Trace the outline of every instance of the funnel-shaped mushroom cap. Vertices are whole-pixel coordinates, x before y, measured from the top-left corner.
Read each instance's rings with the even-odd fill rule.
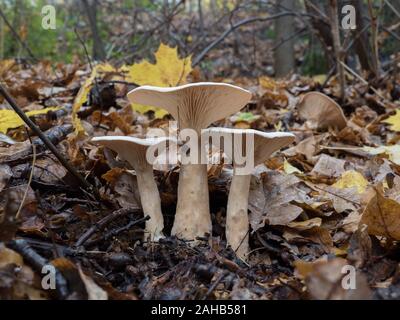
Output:
[[[150,147],[155,147],[159,146],[168,142],[174,142],[173,139],[164,137],[156,138],[140,138],[128,136],[101,136],[99,137],[94,137],[91,141],[105,146],[113,150],[118,153],[121,158],[129,162],[135,169],[142,166],[151,165],[148,160],[150,160],[146,157],[147,149]]]
[[[340,106],[333,100],[329,97],[319,92],[309,92],[303,96],[300,100],[298,107],[299,115],[304,119],[311,122],[314,127],[324,129],[331,127],[335,128],[342,129],[347,126],[347,122],[345,116]]]
[[[235,140],[234,135],[242,137],[242,153],[247,157],[253,156],[255,166],[259,165],[269,158],[271,154],[294,141],[295,137],[292,133],[280,132],[264,132],[251,129],[215,128],[210,128],[203,131],[203,134],[211,136],[212,139],[224,136],[224,138],[230,135],[233,139],[232,142],[232,146]],[[254,148],[246,148],[246,143]],[[253,139],[254,143],[250,143],[249,139]],[[247,152],[245,151],[253,153],[251,154],[244,154]]]
[[[250,92],[239,87],[223,83],[201,82],[175,87],[167,87],[141,86],[129,92],[128,97],[131,102],[148,105],[165,109],[178,121],[180,128],[192,128],[198,131],[207,127],[214,122],[237,112],[247,104],[251,98],[252,94]]]

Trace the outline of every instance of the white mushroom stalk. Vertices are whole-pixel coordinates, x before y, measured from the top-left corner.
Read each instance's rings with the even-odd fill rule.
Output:
[[[151,147],[156,148],[165,143],[172,140],[165,138],[154,138],[144,139],[127,136],[102,136],[100,137],[94,137],[91,141],[105,146],[113,150],[118,153],[119,157],[129,162],[135,170],[137,178],[138,186],[142,208],[145,216],[147,215],[151,218],[146,221],[146,232],[150,233],[151,240],[156,241],[163,237],[164,222],[161,207],[161,202],[157,185],[154,179],[153,168],[152,164],[146,156],[147,151]]]
[[[239,165],[237,160],[233,157],[232,161],[234,168],[234,174],[232,178],[228,199],[226,221],[226,234],[227,242],[240,258],[246,259],[249,251],[249,238],[248,199],[251,177],[251,169],[242,170],[243,164]],[[214,141],[222,136],[231,136],[231,146],[232,154],[245,153],[246,161],[251,163],[254,167],[262,163],[269,158],[272,153],[289,144],[294,140],[295,136],[290,133],[283,133],[279,132],[269,133],[248,129],[210,128],[205,131]],[[240,145],[236,143],[240,141]]]
[[[179,129],[192,129],[196,131],[198,139],[200,139],[201,130],[206,128],[212,123],[237,112],[248,103],[251,98],[251,92],[229,84],[202,82],[175,87],[165,88],[146,86],[139,87],[128,93],[128,98],[132,102],[166,109],[177,121]],[[199,156],[196,163],[182,164],[180,168],[177,209],[171,234],[186,240],[193,240],[207,233],[211,235],[212,227],[209,205],[209,197],[207,173],[207,166]],[[189,152],[197,152],[201,155],[202,149],[192,150]],[[201,146],[200,140],[196,145]]]

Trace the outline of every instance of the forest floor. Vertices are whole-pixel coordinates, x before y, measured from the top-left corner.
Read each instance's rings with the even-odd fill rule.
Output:
[[[11,60],[0,64],[0,76],[17,103],[57,147],[58,151],[99,191],[99,198],[87,191],[23,123],[4,101],[0,105],[0,272],[0,298],[61,299],[307,299],[400,299],[400,139],[399,86],[389,73],[381,82],[366,84],[357,77],[348,75],[345,101],[339,101],[339,85],[336,78],[322,79],[293,76],[288,80],[278,81],[267,77],[251,78],[216,79],[246,88],[253,93],[252,101],[241,112],[215,124],[227,127],[294,132],[297,141],[277,153],[256,170],[252,179],[249,200],[251,254],[246,262],[237,258],[232,250],[226,247],[225,230],[225,212],[232,170],[226,165],[209,165],[208,172],[213,233],[194,247],[174,237],[167,236],[158,243],[144,241],[144,220],[138,199],[136,176],[113,153],[90,142],[94,135],[144,135],[149,128],[160,128],[168,132],[170,116],[151,110],[143,115],[134,111],[126,98],[126,92],[140,82],[115,77],[116,70],[105,64],[95,76],[88,66],[77,64],[60,64],[55,67],[44,61],[31,66]],[[155,171],[165,220],[165,235],[170,234],[174,217],[179,168],[161,167]],[[319,90],[339,103],[345,118],[329,107],[315,106],[305,117],[299,110],[299,102],[304,93]],[[56,290],[44,290],[41,285],[42,268],[50,262],[57,269]],[[202,80],[199,69],[188,72],[190,81]],[[329,117],[331,126],[323,125]]]

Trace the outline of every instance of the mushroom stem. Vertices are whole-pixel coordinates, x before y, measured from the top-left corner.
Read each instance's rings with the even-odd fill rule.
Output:
[[[156,241],[163,237],[162,229],[164,225],[163,216],[161,210],[161,202],[157,185],[154,179],[153,170],[152,165],[146,165],[139,170],[135,170],[136,172],[141,203],[144,214],[144,216],[148,215],[151,219],[146,221],[146,230],[151,234],[151,240]]]
[[[249,237],[248,233],[249,229],[248,208],[248,199],[251,177],[251,175],[234,175],[232,179],[228,199],[226,221],[226,234],[227,242],[240,258],[245,259],[249,251]]]
[[[209,198],[207,172],[207,164],[187,164],[181,166],[179,175],[178,194],[178,199],[176,213],[174,223],[171,234],[183,239],[192,240],[199,236],[204,236],[205,233],[211,233],[211,219],[209,211]]]

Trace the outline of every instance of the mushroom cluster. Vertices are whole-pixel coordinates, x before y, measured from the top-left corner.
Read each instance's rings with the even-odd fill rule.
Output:
[[[251,163],[251,169],[243,170],[243,163],[238,162],[235,156],[231,157],[234,171],[228,198],[226,228],[226,235],[228,243],[240,258],[246,258],[249,250],[248,238],[249,226],[247,206],[251,174],[253,167],[264,162],[272,153],[294,141],[294,135],[290,133],[267,133],[250,129],[246,130],[221,128],[206,128],[211,124],[239,111],[248,103],[252,96],[250,92],[239,87],[222,83],[201,82],[177,87],[164,88],[149,86],[138,87],[128,93],[128,97],[131,102],[166,109],[177,122],[179,130],[191,129],[195,133],[195,137],[183,135],[185,139],[195,139],[197,148],[181,151],[181,163],[179,175],[177,208],[171,234],[185,240],[194,240],[207,234],[211,234],[212,228],[209,204],[209,196],[207,172],[207,163],[204,159],[204,135],[213,140],[228,136],[230,145],[229,149],[236,155],[244,155],[246,164]],[[153,177],[152,164],[147,162],[144,155],[148,147],[159,144],[162,140],[152,139],[140,139],[129,137],[107,137],[95,137],[93,141],[100,143],[118,152],[121,157],[130,162],[136,171],[143,210],[150,218],[146,227],[155,240],[162,236],[163,222],[159,194]],[[191,155],[189,162],[182,161],[189,151]],[[244,143],[235,143],[239,141]]]
[[[251,92],[229,84],[201,82],[177,87],[164,88],[151,86],[141,86],[128,93],[128,98],[132,102],[166,109],[178,123],[178,129],[193,129],[197,134],[197,138],[200,139],[202,130],[206,128],[212,123],[239,111],[251,99]],[[209,205],[209,197],[207,173],[207,166],[201,158],[202,150],[190,150],[190,152],[196,152],[198,156],[194,159],[192,163],[182,164],[180,168],[178,190],[178,197],[175,218],[171,234],[186,240],[193,240],[206,234],[211,234],[211,221]],[[200,140],[196,145],[201,145]]]

